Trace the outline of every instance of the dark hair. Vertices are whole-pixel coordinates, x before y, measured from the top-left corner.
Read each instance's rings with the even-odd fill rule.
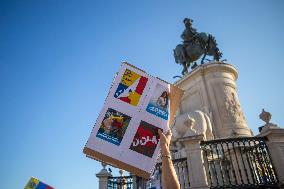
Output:
[[[161,97],[165,96],[163,95],[166,94],[166,98],[168,98],[168,93],[169,92],[165,91],[159,96]]]
[[[166,102],[165,107],[167,107],[168,103],[168,92],[167,91],[163,91],[161,95],[159,96],[165,98],[166,98]],[[164,94],[166,94],[166,97],[164,97]]]

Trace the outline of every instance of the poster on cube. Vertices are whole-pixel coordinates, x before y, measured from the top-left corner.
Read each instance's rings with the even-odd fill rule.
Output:
[[[157,161],[160,151],[158,130],[161,129],[165,134],[173,121],[174,114],[178,107],[183,93],[183,91],[171,84],[150,75],[138,68],[128,63],[122,63],[120,70],[114,79],[103,107],[92,130],[91,134],[84,148],[83,152],[89,157],[128,171],[132,173],[145,178],[149,178]]]

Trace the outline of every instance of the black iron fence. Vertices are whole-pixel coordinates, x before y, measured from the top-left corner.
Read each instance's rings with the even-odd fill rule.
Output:
[[[177,159],[174,159],[172,160],[173,164],[174,167],[178,177],[181,187],[183,189],[189,188],[190,184],[189,180],[188,167],[187,162],[187,158],[181,158]],[[156,166],[156,170],[153,172],[158,171],[159,179],[161,182],[162,178],[161,179],[162,171],[162,164],[160,163],[159,162]],[[161,186],[161,183],[160,184]]]
[[[145,179],[141,177],[135,176],[135,180],[133,176],[129,176],[111,177],[108,178],[108,189],[147,189],[153,187],[156,182],[159,182],[160,187],[161,186],[161,182],[162,178],[161,179],[162,171],[162,164],[158,163],[155,168],[153,175],[150,179]],[[181,187],[182,189],[186,189],[190,186],[188,174],[187,159],[188,158],[179,158],[181,159],[176,159],[172,160],[174,166],[178,177],[180,182]],[[133,187],[136,186],[136,188]]]
[[[133,177],[131,176],[121,176],[117,177],[109,177],[108,180],[108,189],[132,189],[133,187]]]
[[[246,137],[242,138],[236,138],[207,141],[201,141],[201,147],[203,151],[205,166],[204,164],[207,173],[207,177],[210,188],[278,188],[278,181],[265,141],[265,137]]]

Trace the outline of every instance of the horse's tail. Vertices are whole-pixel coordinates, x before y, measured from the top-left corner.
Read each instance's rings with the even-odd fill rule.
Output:
[[[211,45],[217,47],[217,43],[215,37],[210,34],[209,33],[208,43],[211,43]]]

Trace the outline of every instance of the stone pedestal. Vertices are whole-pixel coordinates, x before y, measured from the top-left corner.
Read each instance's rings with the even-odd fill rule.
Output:
[[[236,68],[229,64],[216,62],[207,64],[201,65],[175,83],[175,85],[179,87],[185,91],[180,107],[179,114],[184,114],[188,112],[192,112],[198,110],[204,111],[210,117],[215,138],[225,138],[239,136],[251,136],[251,130],[247,126],[238,98],[237,91],[236,82],[238,74]]]
[[[284,184],[284,129],[277,127],[270,127],[263,129],[261,133],[257,136],[266,136],[268,139],[266,143],[268,147],[271,159],[278,177],[279,181]]]
[[[105,167],[106,167],[106,164],[102,163],[103,168],[100,172],[96,174],[96,176],[99,180],[99,189],[107,189],[108,179],[109,176],[112,176],[107,170]]]
[[[183,143],[185,151],[186,151],[187,155],[187,161],[189,177],[190,184],[190,188],[195,189],[208,189],[206,174],[203,164],[203,158],[202,151],[200,145],[200,141],[204,140],[204,135],[197,135],[193,136],[190,136],[179,139],[179,142]]]

